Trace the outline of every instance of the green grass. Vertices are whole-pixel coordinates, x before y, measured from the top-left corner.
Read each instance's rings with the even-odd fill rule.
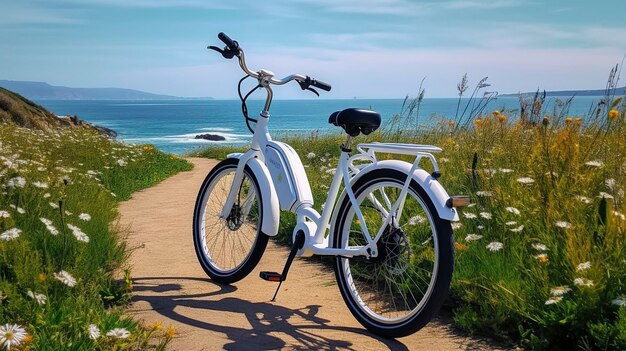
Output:
[[[9,125],[0,125],[0,182],[2,189],[0,200],[0,234],[15,228],[20,230],[19,237],[0,241],[0,324],[18,324],[26,329],[28,337],[22,341],[21,349],[54,350],[119,350],[162,349],[171,338],[162,331],[143,327],[123,313],[123,306],[131,295],[130,272],[123,270],[128,251],[122,238],[124,234],[112,226],[118,214],[116,205],[137,190],[148,187],[180,171],[191,169],[191,165],[184,160],[163,153],[150,146],[131,146],[110,140],[87,128],[54,128],[47,131],[32,130]],[[130,334],[129,338],[120,339],[104,335],[113,328],[125,328]],[[54,277],[64,270],[76,280],[75,286],[70,287]],[[103,334],[95,340],[89,338],[88,326],[93,323]],[[29,293],[46,296],[45,304],[39,304]],[[80,241],[81,232],[88,237],[88,242]],[[51,228],[44,224],[44,220],[50,220]]]
[[[434,127],[416,130],[417,118],[412,113],[420,101],[412,103],[413,108],[407,114],[394,117],[387,127],[367,137],[360,136],[357,142],[386,141],[430,144],[442,147],[444,153],[437,155],[443,175],[440,180],[450,194],[470,194],[472,201],[471,207],[459,209],[461,220],[453,225],[456,251],[456,262],[450,298],[446,305],[453,311],[455,324],[467,331],[483,334],[531,349],[560,350],[609,350],[626,349],[626,275],[626,227],[624,197],[626,186],[626,128],[624,100],[607,94],[588,116],[566,118],[568,101],[556,101],[555,107],[548,108],[545,99],[540,95],[522,101],[524,114],[511,118],[504,115],[512,111],[496,111],[492,114],[442,118]],[[338,132],[327,136],[289,137],[285,140],[297,150],[305,166],[318,211],[325,198],[335,165],[343,136]],[[283,212],[278,240],[290,242],[295,219],[293,215]],[[201,152],[202,156],[222,159],[233,149],[211,148]],[[486,246],[493,242],[503,243],[503,249],[491,251]],[[471,240],[470,234],[480,235],[480,240]],[[556,295],[559,288],[565,293]]]

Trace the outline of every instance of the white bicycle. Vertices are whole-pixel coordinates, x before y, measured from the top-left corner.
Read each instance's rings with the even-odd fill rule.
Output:
[[[454,249],[450,221],[459,220],[455,207],[469,204],[468,196],[449,196],[438,181],[440,174],[437,162],[433,154],[442,150],[436,146],[388,143],[358,144],[356,155],[350,156],[352,138],[361,134],[370,134],[380,126],[380,114],[370,110],[348,109],[332,113],[328,122],[344,129],[348,136],[342,145],[337,167],[321,215],[313,207],[314,201],[305,170],[296,152],[287,144],[272,140],[268,130],[273,85],[283,85],[292,81],[298,82],[301,88],[314,91],[313,86],[330,92],[332,86],[306,76],[295,74],[279,80],[268,70],[252,71],[247,67],[242,48],[222,32],[217,37],[227,45],[222,49],[210,46],[227,58],[237,57],[246,77],[256,78],[259,84],[243,98],[240,80],[239,89],[243,113],[248,127],[253,134],[250,148],[244,153],[233,153],[213,168],[201,185],[194,211],[193,234],[196,253],[202,268],[216,282],[228,284],[241,280],[253,270],[263,254],[269,238],[278,234],[280,210],[295,212],[298,221],[293,231],[293,246],[282,273],[261,271],[261,279],[279,282],[274,298],[284,280],[295,256],[334,255],[335,274],[341,294],[352,314],[368,330],[385,337],[399,337],[414,333],[428,323],[440,307],[448,292],[453,269]],[[257,88],[265,89],[267,96],[264,108],[257,120],[248,117],[245,100]],[[413,164],[398,160],[379,160],[379,154],[415,155]],[[418,165],[423,158],[431,162],[434,171],[429,173]],[[257,123],[254,130],[249,122]]]

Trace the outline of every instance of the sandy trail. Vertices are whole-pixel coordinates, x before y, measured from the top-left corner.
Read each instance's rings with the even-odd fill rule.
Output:
[[[257,278],[260,270],[281,271],[288,253],[288,248],[274,245],[271,241],[259,265],[248,277],[231,286],[217,285],[207,278],[196,259],[191,232],[193,209],[197,192],[205,176],[216,163],[214,160],[191,158],[195,166],[192,171],[181,173],[149,189],[135,193],[131,199],[120,205],[120,224],[130,229],[129,246],[136,249],[132,252],[131,262],[134,281],[134,299],[129,312],[148,323],[157,322],[176,327],[177,335],[170,347],[174,350],[254,350],[277,349],[330,350],[463,350],[496,349],[482,341],[462,336],[451,327],[449,321],[440,317],[417,333],[397,340],[384,339],[367,332],[353,317],[343,302],[331,269],[299,259],[295,260],[288,278],[281,289],[276,302],[270,301],[276,285]]]

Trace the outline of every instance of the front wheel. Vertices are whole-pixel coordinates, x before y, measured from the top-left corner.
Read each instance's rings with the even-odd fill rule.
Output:
[[[370,331],[385,337],[400,337],[414,333],[428,323],[440,307],[447,295],[452,275],[454,256],[452,233],[450,222],[439,217],[431,199],[417,182],[412,181],[408,189],[400,217],[390,211],[400,197],[407,175],[398,171],[386,169],[373,171],[362,176],[352,187],[370,235],[373,239],[382,227],[387,217],[391,215],[391,220],[384,228],[376,247],[377,257],[366,258],[362,256],[353,258],[337,257],[335,261],[335,274],[343,298],[354,317]],[[340,205],[334,233],[333,247],[340,248],[363,246],[367,244],[354,208],[346,196]]]
[[[245,167],[243,180],[240,186],[232,209],[226,218],[220,218],[220,214],[223,208],[233,182],[238,163],[238,159],[227,159],[217,164],[208,175],[201,186],[195,205],[193,223],[193,236],[195,249],[199,262],[206,273],[214,280],[220,283],[228,284],[236,282],[244,278],[255,268],[262,256],[267,244],[269,237],[261,232],[263,216],[262,209],[262,197],[257,179],[248,166]]]

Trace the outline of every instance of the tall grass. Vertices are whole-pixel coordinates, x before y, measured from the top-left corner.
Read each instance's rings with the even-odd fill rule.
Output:
[[[391,126],[358,141],[391,141],[430,144],[442,147],[444,151],[438,157],[443,175],[440,180],[450,194],[470,194],[473,204],[459,211],[461,220],[453,224],[457,256],[451,295],[447,305],[453,311],[455,324],[470,332],[476,332],[533,349],[558,350],[626,350],[626,226],[624,196],[626,185],[626,100],[613,94],[619,72],[614,68],[605,95],[585,116],[568,116],[569,99],[548,104],[544,93],[520,98],[519,115],[509,117],[502,111],[486,112],[480,100],[466,108],[460,105],[457,116],[441,117],[439,123],[426,130],[411,129],[418,116],[402,115],[392,118]],[[302,157],[318,210],[325,200],[343,137],[338,134],[286,138]],[[279,240],[289,242],[295,219],[293,215],[282,212]],[[221,158],[233,150],[212,148],[203,152],[204,156]],[[415,111],[422,97],[418,97],[403,111]],[[481,81],[475,91],[485,88],[485,81]],[[460,91],[460,97],[467,89],[467,81]]]
[[[152,185],[179,171],[191,168],[186,161],[162,153],[149,146],[131,146],[110,140],[91,130],[80,128],[54,128],[47,131],[32,130],[9,125],[0,125],[0,252],[0,326],[17,325],[27,333],[26,338],[16,339],[18,350],[117,350],[162,349],[171,338],[172,330],[167,333],[156,325],[152,328],[142,326],[124,314],[122,306],[129,299],[131,288],[129,271],[122,272],[128,253],[121,233],[113,224],[117,215],[117,202],[128,198],[133,191]],[[125,280],[113,279],[123,275],[127,276]]]

